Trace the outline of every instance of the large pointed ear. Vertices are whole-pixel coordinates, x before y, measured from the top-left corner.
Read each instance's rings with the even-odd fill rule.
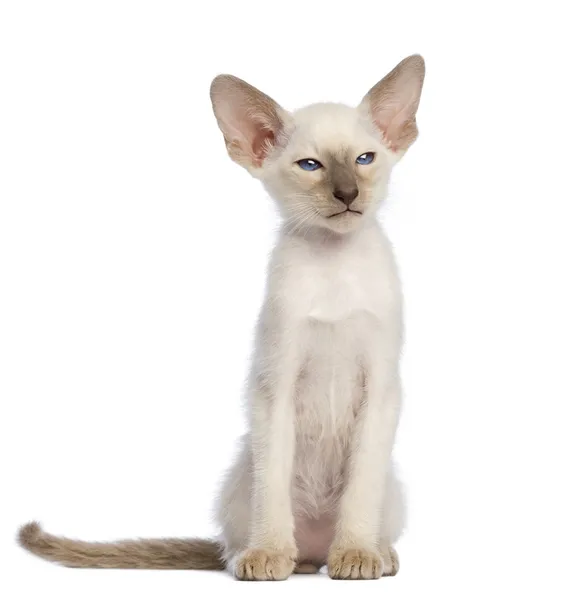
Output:
[[[219,126],[223,134],[229,155],[236,162],[251,171],[258,169],[274,147],[279,143],[288,115],[277,103],[268,96],[244,81],[231,75],[219,75],[212,82],[210,92],[213,109]]]
[[[415,116],[418,108],[425,74],[425,66],[423,58],[418,55],[412,55],[402,61],[367,93],[361,103],[360,107],[366,110],[368,115],[383,135],[385,144],[393,151],[402,155],[415,140],[418,134]]]

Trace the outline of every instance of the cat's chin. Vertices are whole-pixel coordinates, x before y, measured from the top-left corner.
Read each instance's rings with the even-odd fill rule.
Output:
[[[325,228],[339,234],[349,233],[359,228],[363,221],[364,217],[363,213],[349,210],[336,214],[328,217],[324,219],[324,224]]]
[[[310,226],[302,228],[296,228],[285,225],[285,232],[289,235],[296,237],[302,237],[312,240],[314,239],[324,241],[331,238],[335,240],[351,236],[355,232],[362,228],[365,223],[363,215],[342,214],[335,219],[333,218],[323,217]]]

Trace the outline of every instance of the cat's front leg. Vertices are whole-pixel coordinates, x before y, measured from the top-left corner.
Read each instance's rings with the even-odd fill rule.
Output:
[[[294,538],[294,521],[292,509],[291,489],[295,442],[294,413],[294,391],[299,365],[299,359],[295,342],[297,334],[291,324],[276,318],[274,314],[265,316],[268,320],[261,329],[263,337],[257,347],[255,365],[250,388],[252,472],[252,501],[248,548],[241,552],[235,559],[234,572],[237,578],[245,580],[284,580],[293,572],[296,564],[297,550]]]
[[[294,539],[294,523],[291,501],[291,485],[294,450],[293,398],[263,381],[254,392],[252,430],[252,505],[248,548],[236,556],[234,571],[236,578],[244,580],[284,580],[293,572],[297,557],[297,551]]]
[[[382,550],[381,527],[387,477],[400,407],[400,389],[395,360],[389,355],[377,357],[365,370],[365,385],[364,400],[358,415],[348,464],[346,485],[342,495],[335,536],[328,557],[328,574],[335,579],[377,579],[387,572],[391,565],[385,565]]]

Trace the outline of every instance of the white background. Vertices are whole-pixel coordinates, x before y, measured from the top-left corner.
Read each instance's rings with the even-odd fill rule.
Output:
[[[522,11],[518,3],[336,2],[241,2],[11,1],[0,4],[0,367],[1,433],[0,594],[4,599],[196,598],[215,593],[256,598],[352,593],[356,598],[559,598],[560,520],[559,464],[561,297],[559,282],[561,247],[559,40],[553,2],[533,2]],[[420,138],[396,170],[384,217],[400,263],[406,303],[406,345],[402,364],[406,397],[396,452],[409,493],[409,529],[399,546],[403,568],[397,577],[374,582],[332,582],[325,576],[298,576],[279,584],[242,584],[221,573],[80,571],[60,568],[28,556],[12,542],[19,524],[37,518],[51,532],[93,540],[136,536],[213,535],[210,505],[242,429],[241,393],[264,281],[264,270],[276,223],[271,204],[257,182],[229,161],[211,111],[207,88],[218,72],[231,72],[251,82],[289,109],[322,99],[354,103],[402,58],[417,51],[426,57],[427,75],[419,116]]]

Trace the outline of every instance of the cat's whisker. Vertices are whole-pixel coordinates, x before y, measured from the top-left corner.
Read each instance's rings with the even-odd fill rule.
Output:
[[[315,211],[311,210],[304,212],[298,216],[303,218],[297,220],[293,227],[287,232],[289,236],[290,235],[299,231],[303,224],[307,222],[310,218],[314,216]]]
[[[315,210],[311,210],[313,211],[307,215],[299,224],[297,228],[291,233],[296,233],[300,232],[305,224],[308,224],[308,227],[305,232],[304,235],[305,236],[307,232],[308,232],[315,221],[315,219],[318,215],[318,214]]]

